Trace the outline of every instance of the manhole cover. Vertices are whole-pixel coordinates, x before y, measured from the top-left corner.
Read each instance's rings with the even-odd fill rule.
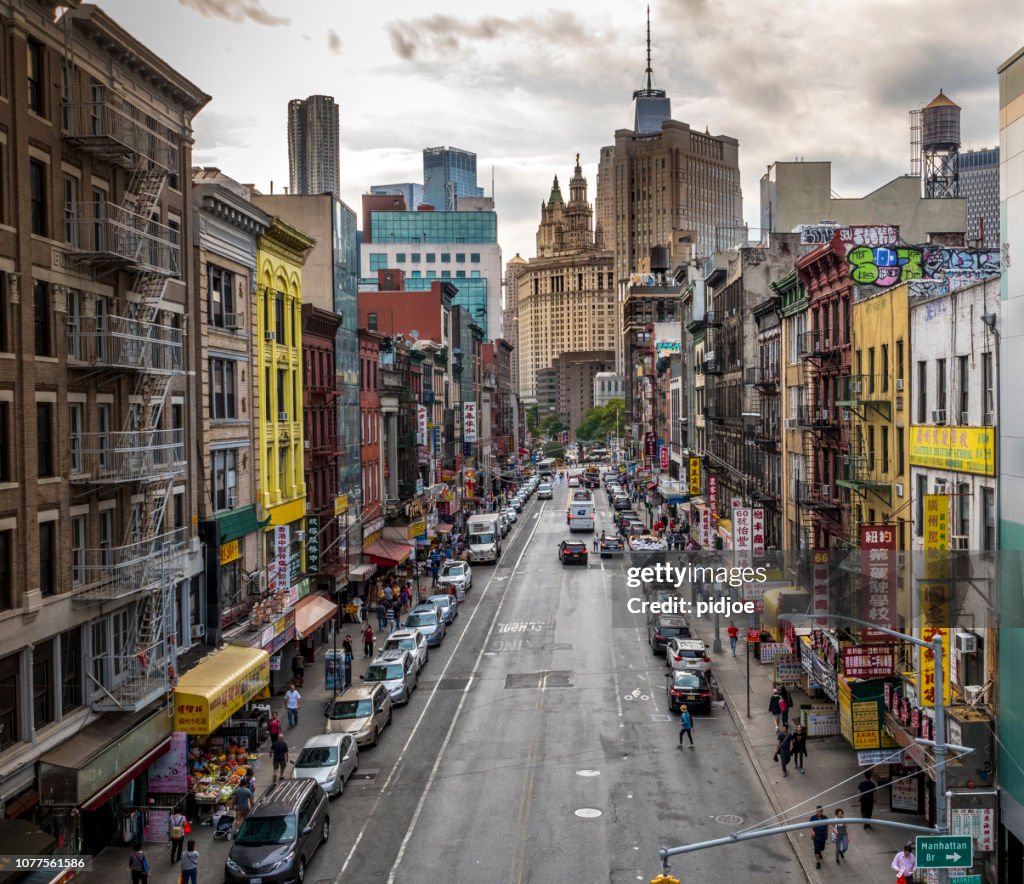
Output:
[[[362,770],[351,773],[348,780],[355,780],[370,781],[375,780],[380,770]]]
[[[737,815],[731,814],[724,814],[713,817],[717,823],[730,826],[735,826],[743,823],[743,818]]]
[[[600,775],[600,771],[595,769],[582,769],[576,771],[576,775],[583,777],[595,777]]]
[[[574,811],[575,816],[582,818],[589,819],[600,817],[603,814],[601,810],[594,808],[580,808]]]
[[[505,689],[517,689],[521,688],[532,689],[565,688],[574,687],[575,672],[566,670],[552,670],[527,673],[510,673],[505,676]]]

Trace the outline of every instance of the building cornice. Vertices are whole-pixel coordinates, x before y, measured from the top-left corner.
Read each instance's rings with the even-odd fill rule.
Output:
[[[261,247],[273,252],[283,259],[288,260],[300,265],[304,264],[306,257],[317,241],[277,217],[273,217],[266,230],[260,238]]]
[[[213,184],[197,184],[193,188],[199,210],[228,224],[246,234],[255,237],[262,236],[270,225],[272,218],[266,213],[221,185]]]

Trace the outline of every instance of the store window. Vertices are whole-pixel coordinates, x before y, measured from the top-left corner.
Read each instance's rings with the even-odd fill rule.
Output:
[[[63,716],[82,705],[82,643],[81,628],[75,628],[60,635],[61,661],[61,708]]]
[[[222,606],[222,610],[236,608],[243,603],[240,559],[219,568],[218,587]]]
[[[19,685],[20,653],[14,653],[0,660],[0,751],[19,741],[20,736],[19,695]]]
[[[54,701],[53,640],[48,640],[36,644],[33,650],[32,671],[33,713],[33,725],[36,730],[54,721]]]

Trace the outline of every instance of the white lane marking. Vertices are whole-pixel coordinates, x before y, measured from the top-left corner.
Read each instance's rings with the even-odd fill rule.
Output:
[[[427,699],[400,753],[396,762],[381,788],[370,811],[365,818],[364,823],[335,880],[336,884],[340,884],[360,842],[369,826],[386,791],[401,767],[404,757],[425,717],[430,705],[438,691],[447,671],[456,657],[463,640],[468,633],[475,617],[482,608],[482,603],[497,575],[496,567],[481,593],[479,602],[474,609],[456,643],[455,648],[442,670],[435,685]],[[474,667],[474,672],[479,665],[481,655],[487,644],[501,608],[500,602]],[[513,573],[517,569],[538,525],[535,525],[513,568]],[[511,583],[509,580],[505,585],[502,601]],[[460,710],[465,697],[465,692],[459,706]],[[472,680],[472,676],[467,683],[467,689]],[[437,765],[431,773],[432,778]],[[448,742],[447,737],[444,746]]]
[[[466,688],[461,697],[429,774],[409,825],[401,843],[389,876],[387,880],[388,884],[394,884],[396,873],[402,861],[444,756],[462,712],[468,693],[468,687],[480,665],[484,651],[488,646],[499,618],[508,589],[511,585],[511,579],[506,585],[493,618],[476,659]],[[511,571],[512,576],[517,571],[539,525],[539,520],[535,525],[516,562]],[[454,651],[450,661],[455,655]]]

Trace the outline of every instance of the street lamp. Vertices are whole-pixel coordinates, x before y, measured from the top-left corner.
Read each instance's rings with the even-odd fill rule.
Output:
[[[934,658],[936,688],[935,709],[935,740],[915,738],[916,743],[933,747],[935,757],[936,811],[935,830],[940,835],[948,834],[948,821],[946,805],[947,786],[946,781],[947,749],[965,753],[973,752],[971,748],[946,742],[946,715],[944,691],[943,644],[941,633],[934,634],[930,642],[865,621],[843,615],[801,615],[783,614],[778,617],[791,623],[813,621],[820,619],[840,620],[866,627],[878,632],[932,651]],[[947,869],[938,869],[938,884],[946,884],[948,877]]]

